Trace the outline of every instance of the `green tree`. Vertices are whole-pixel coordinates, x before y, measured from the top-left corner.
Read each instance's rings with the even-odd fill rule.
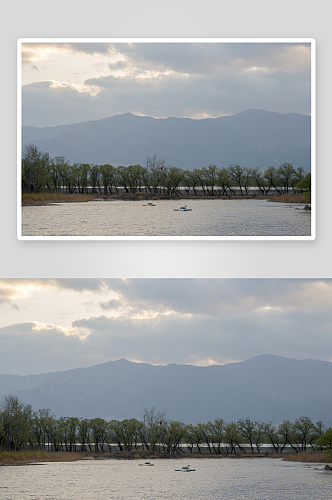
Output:
[[[215,419],[213,423],[209,421],[209,428],[211,443],[211,445],[213,449],[216,454],[220,454],[221,452],[221,446],[223,442],[224,434],[223,435],[224,421],[221,419]]]
[[[332,428],[328,428],[316,441],[316,446],[318,446],[324,451],[324,455],[325,461],[331,463],[332,461]]]
[[[310,443],[310,435],[314,430],[315,432],[315,426],[310,418],[303,416],[297,419],[296,419],[293,425],[293,430],[295,435],[295,439],[301,441],[301,449],[302,451],[306,451],[307,447],[307,442],[309,441]]]
[[[218,186],[222,188],[222,194],[226,196],[228,195],[227,190],[228,190],[233,194],[235,194],[234,190],[232,190],[231,185],[231,179],[229,175],[228,168],[224,167],[223,168],[218,170],[217,175],[217,186]]]
[[[99,169],[100,171],[101,183],[103,186],[104,190],[104,194],[112,194],[112,189],[115,184],[117,176],[117,173],[116,168],[111,165],[107,164],[103,164],[105,165],[100,165]]]
[[[298,450],[295,444],[294,438],[295,436],[294,428],[292,424],[289,420],[284,420],[278,427],[278,434],[281,438],[282,442],[281,453],[288,443],[297,454]]]
[[[32,410],[31,405],[26,404],[18,399],[16,396],[10,394],[4,397],[0,406],[1,410],[2,443],[5,449],[10,451],[11,450],[17,451],[25,448],[29,440],[31,433],[31,428]]]
[[[205,441],[205,443],[207,446],[210,453],[211,453],[211,430],[210,426],[211,422],[207,422],[209,423],[198,423],[196,426],[196,428],[198,432],[202,437],[202,441]]]
[[[287,194],[289,193],[289,189],[293,183],[293,180],[297,178],[296,177],[297,174],[295,170],[292,165],[288,163],[283,163],[285,164],[280,165],[277,170],[277,175],[283,188],[284,193]]]
[[[97,165],[92,165],[90,166],[89,177],[89,182],[92,188],[92,193],[96,193],[97,192],[97,188],[98,188],[100,192],[100,184],[101,174],[100,167]]]
[[[30,144],[24,147],[22,158],[22,169],[21,173],[22,179],[22,192],[31,193],[38,193],[44,190],[47,184],[49,172],[48,173],[49,160],[50,162],[48,153],[44,153],[34,145]]]
[[[54,168],[56,168],[58,173],[59,182],[61,183],[61,187],[65,187],[67,193],[71,193],[75,191],[76,185],[76,180],[73,168],[70,163],[64,156],[59,156],[54,159],[53,164],[54,162]]]
[[[157,442],[160,440],[163,430],[163,424],[165,420],[165,412],[157,411],[155,407],[150,408],[152,409],[144,409],[144,415],[143,417],[144,421],[143,426],[139,429],[141,434],[144,439],[143,443],[144,443],[147,449],[154,450]]]
[[[193,169],[192,174],[198,181],[198,185],[200,185],[203,191],[203,194],[206,195],[206,168],[199,169],[195,168],[197,169]]]
[[[183,172],[182,169],[175,167],[169,167],[166,171],[166,176],[163,181],[164,188],[167,195],[175,195],[184,178]]]
[[[138,430],[138,421],[135,419],[125,419],[121,421],[112,420],[110,424],[110,432],[111,438],[117,443],[121,450],[132,451],[137,444]]]
[[[104,451],[104,446],[107,442],[109,430],[109,425],[104,419],[100,418],[95,418],[90,420],[89,425],[91,429],[91,437],[94,447],[95,452]]]
[[[85,163],[80,165],[80,173],[81,187],[82,193],[88,193],[88,187],[90,175],[91,167],[89,164]]]
[[[245,189],[246,195],[248,195],[249,194],[248,189],[253,179],[251,173],[251,169],[247,168],[244,168],[243,179],[243,185]]]
[[[204,440],[204,436],[201,431],[201,428],[196,425],[191,424],[187,426],[187,439],[196,446],[198,453],[202,453],[200,445],[201,445]]]
[[[267,194],[269,190],[273,187],[279,194],[282,194],[280,187],[280,180],[278,176],[277,169],[276,171],[275,167],[269,166],[264,172],[264,180],[265,178],[268,184],[268,189],[266,193]]]
[[[263,431],[266,436],[267,436],[275,451],[277,453],[283,449],[285,445],[283,445],[281,450],[280,449],[281,447],[281,435],[278,434],[275,427],[271,421],[264,425]]]
[[[328,428],[324,433],[322,433],[320,437],[316,440],[315,445],[323,448],[324,449],[331,450],[332,452],[332,428]]]
[[[164,446],[166,452],[170,454],[180,453],[179,444],[186,434],[186,425],[180,422],[176,421],[170,421],[172,422],[162,424],[163,430],[162,429],[161,439]]]
[[[214,165],[210,165],[209,167],[205,169],[206,187],[210,187],[211,188],[211,192],[210,193],[208,189],[209,194],[214,195],[214,189],[217,184],[218,180],[218,170],[216,166]]]
[[[268,192],[270,188],[270,187],[266,189],[265,182],[265,180],[260,169],[259,168],[255,168],[250,170],[250,174],[253,181],[258,187],[262,195],[266,195]]]
[[[184,186],[187,193],[189,196],[191,188],[193,190],[195,195],[197,196],[197,193],[196,188],[199,184],[199,181],[197,177],[194,172],[189,170],[185,170],[183,173],[182,185]]]
[[[318,438],[325,432],[326,428],[323,422],[321,421],[317,421],[315,427],[315,431],[311,434],[310,439],[310,445],[312,446],[313,450],[315,450],[314,446],[313,446]],[[322,447],[320,451],[324,451],[322,449]]]
[[[311,173],[309,173],[301,179],[297,184],[296,187],[296,191],[299,191],[304,194],[305,200],[305,202],[310,204],[311,202]]]
[[[148,174],[149,182],[152,188],[153,193],[156,193],[162,181],[165,176],[165,168],[166,170],[165,160],[158,158],[156,154],[152,157],[147,157],[146,167]]]
[[[238,446],[239,442],[239,437],[238,428],[236,422],[232,421],[233,422],[227,423],[224,427],[224,437],[225,443],[230,445],[230,453],[232,453],[236,454],[236,446]],[[228,454],[228,449],[226,445],[226,451]],[[243,448],[242,451],[244,451]]]
[[[249,418],[245,419],[246,420],[240,419],[237,423],[237,427],[240,434],[243,439],[250,444],[252,452],[253,453],[254,452],[253,448],[254,436],[255,426],[255,422],[251,421]]]
[[[296,186],[303,178],[306,174],[306,172],[303,167],[299,167],[296,169],[296,173],[293,178],[292,181],[291,185],[293,189],[294,192],[296,187]],[[300,191],[301,193],[302,195],[302,191]]]
[[[243,194],[242,187],[244,187],[245,181],[245,169],[243,168],[238,165],[233,165],[228,168],[228,174],[231,180],[235,182],[236,184],[240,189],[240,193]]]
[[[90,444],[90,450],[91,448],[91,430],[90,423],[89,419],[86,419],[80,418],[78,423],[77,434],[77,438],[79,442],[81,445],[81,451],[86,451],[88,445],[89,446]]]
[[[35,443],[38,449],[49,449],[51,443],[56,450],[58,444],[58,423],[56,419],[55,414],[48,409],[39,409],[33,413],[32,423],[32,427]]]

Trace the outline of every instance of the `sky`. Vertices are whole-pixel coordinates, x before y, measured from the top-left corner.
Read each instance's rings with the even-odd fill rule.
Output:
[[[130,361],[162,365],[172,363],[205,366],[243,361],[261,354],[271,354],[298,359],[318,359],[332,362],[332,279],[160,279],[0,279],[0,374],[23,375],[45,373],[95,365],[112,360],[124,358]]]
[[[21,51],[22,59],[21,73],[22,87],[22,125],[41,127],[61,125],[99,119],[129,112],[158,118],[181,117],[200,119],[231,115],[253,108],[283,113],[311,114],[311,44],[299,43],[247,43],[169,42],[158,43],[154,41],[125,43],[121,42],[106,43],[88,40],[84,43],[50,42],[22,43]]]

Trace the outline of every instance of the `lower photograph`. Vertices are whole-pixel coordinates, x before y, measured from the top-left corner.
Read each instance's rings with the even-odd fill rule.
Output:
[[[0,499],[90,499],[95,498],[126,499],[186,499],[330,500],[332,480],[332,279],[313,278],[215,279],[174,278],[76,279],[67,278],[19,279],[0,279]]]

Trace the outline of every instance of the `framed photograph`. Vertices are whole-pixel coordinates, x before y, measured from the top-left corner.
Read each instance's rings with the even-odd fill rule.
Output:
[[[316,235],[315,174],[315,40],[311,38],[231,39],[133,39],[18,39],[17,200],[18,205],[17,236],[19,240],[201,240],[314,240]]]

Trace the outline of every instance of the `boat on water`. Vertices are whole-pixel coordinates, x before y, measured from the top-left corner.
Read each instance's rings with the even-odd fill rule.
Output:
[[[151,202],[150,202],[145,205],[142,206],[157,206]]]
[[[181,207],[178,209],[174,209],[174,211],[182,211],[180,212],[185,211],[192,211],[192,209],[187,208],[187,205],[186,205],[182,207]]]
[[[139,466],[153,466],[155,465],[149,462],[145,462],[144,464],[139,464]]]
[[[190,472],[195,471],[195,469],[191,469],[189,465],[184,467],[180,468],[182,469],[177,469],[174,471],[186,472]]]

